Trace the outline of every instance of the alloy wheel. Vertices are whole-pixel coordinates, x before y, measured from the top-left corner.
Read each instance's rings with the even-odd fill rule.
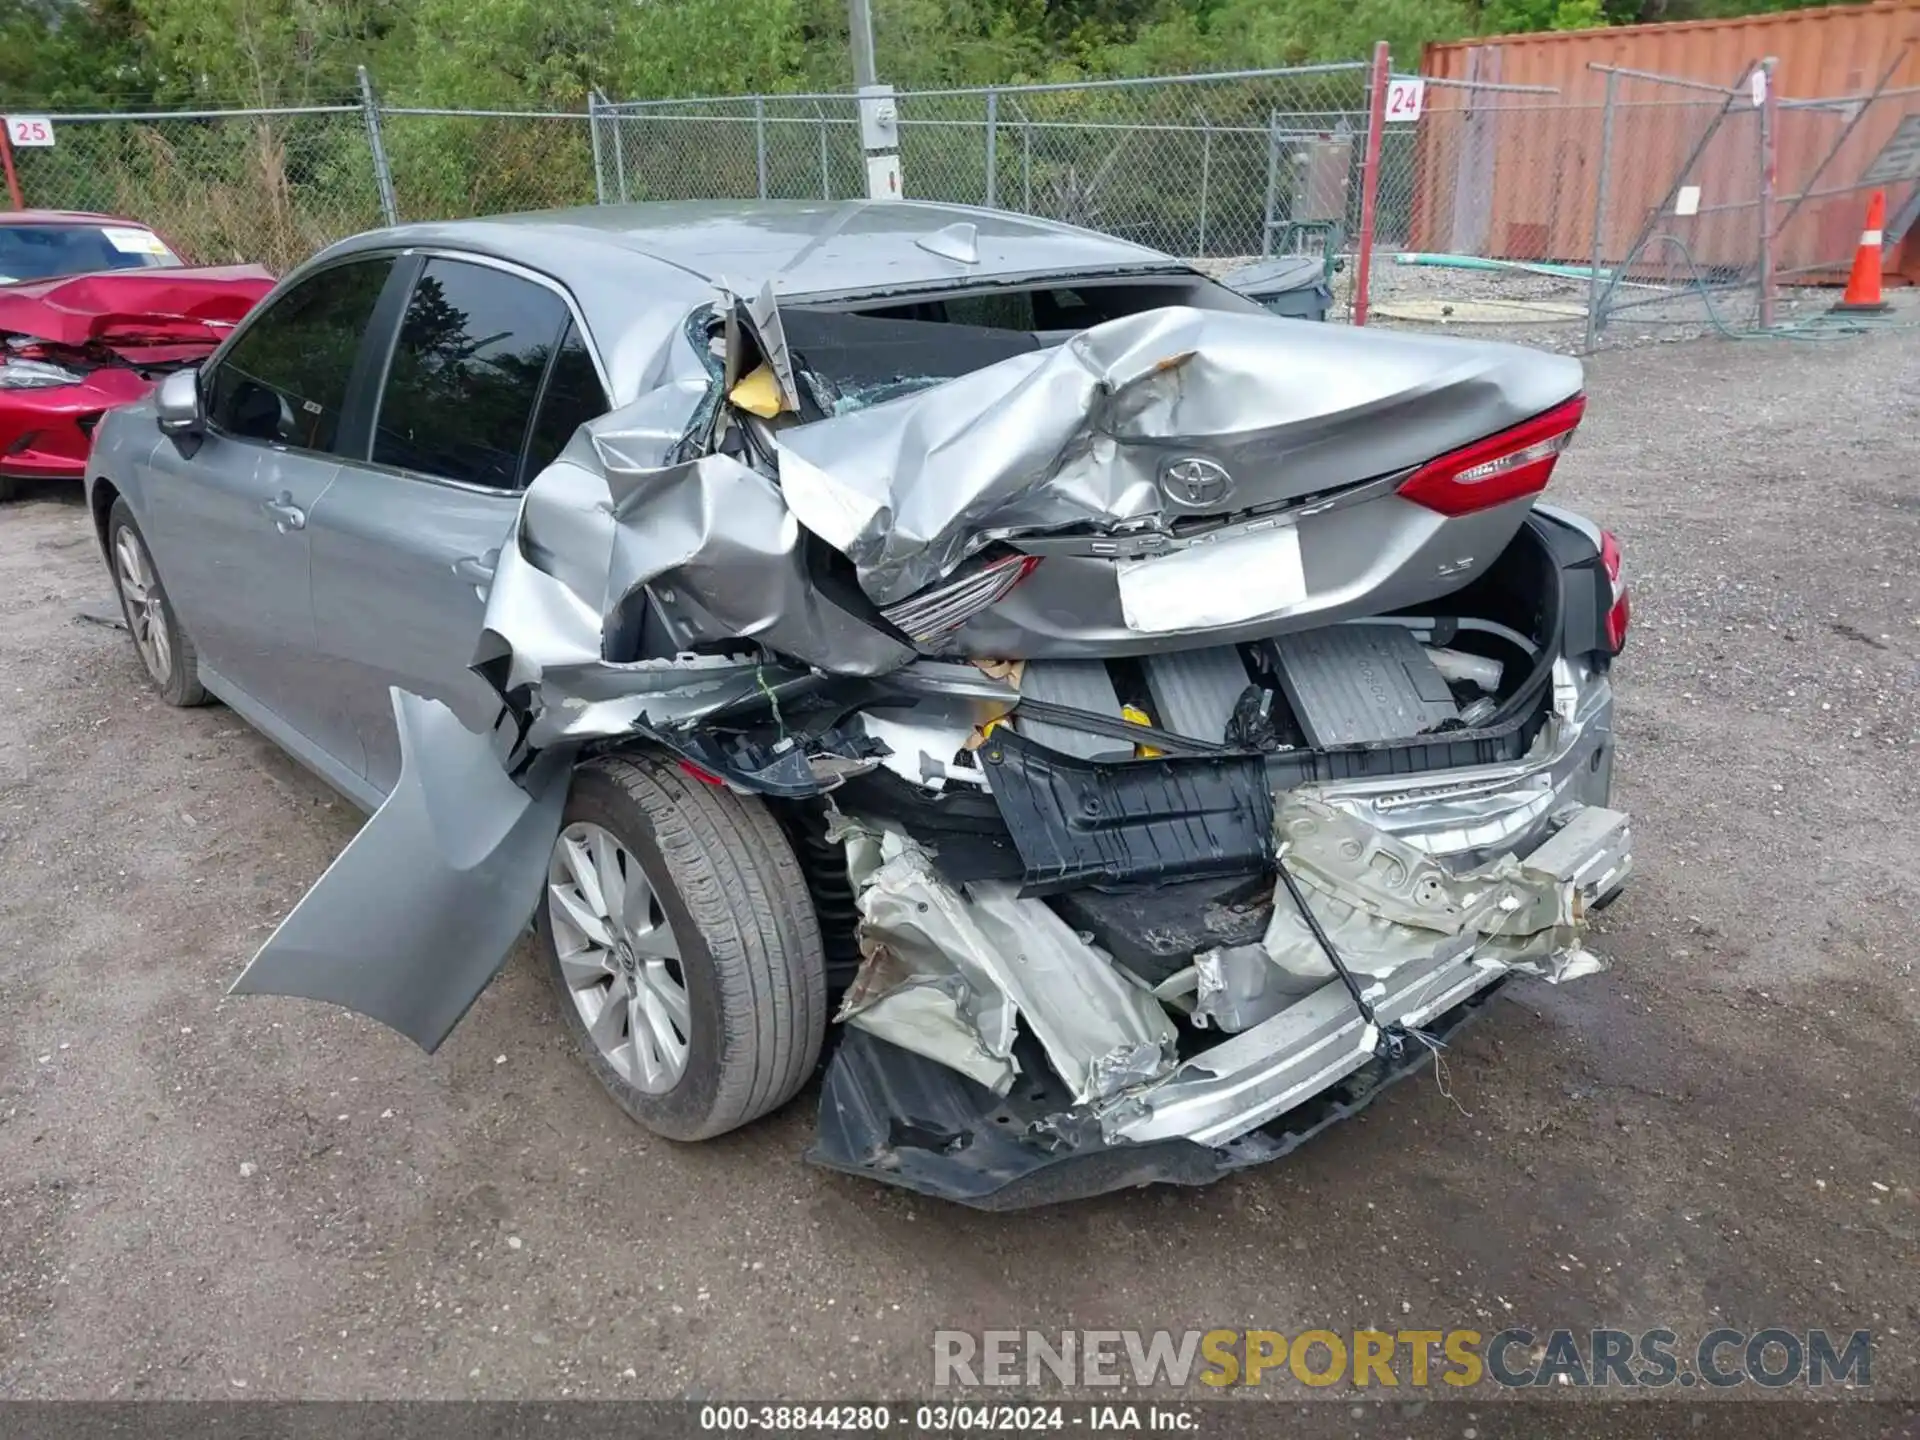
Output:
[[[639,861],[608,829],[589,821],[567,825],[556,842],[549,868],[548,907],[557,958],[571,999],[599,1053],[630,1085],[651,1095],[672,1090],[685,1072],[691,1033],[690,1004],[677,938]]]
[[[173,658],[163,594],[158,585],[143,543],[132,530],[122,525],[114,536],[116,578],[123,598],[126,616],[136,648],[154,681],[164,687],[172,676]]]

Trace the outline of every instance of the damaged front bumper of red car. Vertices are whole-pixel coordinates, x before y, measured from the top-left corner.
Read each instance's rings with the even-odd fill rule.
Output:
[[[257,266],[94,274],[0,286],[0,491],[17,479],[83,479],[96,424],[107,411],[142,398],[166,373],[201,362],[272,285],[272,275]]]

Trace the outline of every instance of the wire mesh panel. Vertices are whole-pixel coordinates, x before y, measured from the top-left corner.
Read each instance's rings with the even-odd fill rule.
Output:
[[[1245,256],[1292,249],[1341,249],[1355,228],[1366,112],[1366,66],[1350,64],[1141,81],[901,92],[896,97],[898,151],[905,197],[1017,210],[1098,229],[1193,258]],[[598,109],[604,143],[600,194],[608,200],[715,198],[843,198],[866,195],[866,170],[855,97],[835,94],[613,104]]]
[[[593,204],[597,197],[591,122],[586,114],[519,112],[462,112],[389,108],[381,111],[381,126],[400,221],[416,221],[459,218]]]
[[[329,242],[382,223],[363,112],[356,108],[211,114],[60,117],[54,121],[56,144],[46,148],[20,148],[15,157],[23,198],[29,207],[94,210],[124,216],[156,227],[185,256],[198,263],[258,262],[282,272]]]
[[[1343,65],[1119,85],[1040,87],[994,91],[994,190],[998,205],[1105,231],[1162,250],[1195,258],[1255,256],[1280,252],[1338,253],[1357,227],[1360,164],[1366,115],[1364,65]],[[903,147],[909,194],[922,183]],[[970,173],[955,190],[972,189]],[[952,173],[935,170],[935,183]]]
[[[1920,213],[1920,89],[1882,89],[1862,94],[1815,100],[1781,99],[1776,115],[1778,179],[1774,213],[1774,274],[1782,284],[1835,283],[1847,274],[1864,231],[1871,192],[1883,192],[1889,242]]]
[[[1593,338],[1597,344],[1709,329],[1749,331],[1762,322],[1760,267],[1768,114],[1747,82],[1726,90],[1639,74],[1611,74],[1608,101],[1603,110],[1607,162],[1598,186],[1604,215],[1595,232],[1595,262],[1602,273],[1594,288]]]
[[[1583,322],[1600,136],[1600,106],[1571,103],[1556,90],[1428,79],[1418,120],[1386,124],[1382,138],[1376,251],[1373,278],[1374,309],[1382,318],[1463,326],[1576,328]]]
[[[688,101],[626,103],[602,108],[600,122],[606,139],[602,169],[602,195],[609,203],[693,199],[839,199],[867,193],[855,102],[848,96],[794,97],[770,96]]]

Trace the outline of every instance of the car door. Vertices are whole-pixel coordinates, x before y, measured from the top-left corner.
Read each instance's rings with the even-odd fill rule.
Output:
[[[498,261],[429,253],[420,266],[385,368],[365,459],[344,466],[310,517],[317,647],[362,740],[367,781],[384,793],[393,788],[401,759],[389,687],[444,701],[470,729],[486,731],[499,718],[499,697],[469,668],[478,642],[492,570],[514,524],[525,483],[556,456],[578,426],[609,408],[599,368],[571,301],[554,283]]]
[[[338,444],[354,427],[353,404],[367,360],[369,324],[394,264],[391,256],[347,260],[307,275],[265,302],[209,366],[201,381],[207,426],[192,442],[163,442],[152,457],[143,526],[168,591],[195,643],[210,688],[290,746],[321,751],[304,757],[326,769],[327,757],[354,776],[363,770],[358,735],[325,689],[312,683],[314,640],[308,520],[339,471]]]

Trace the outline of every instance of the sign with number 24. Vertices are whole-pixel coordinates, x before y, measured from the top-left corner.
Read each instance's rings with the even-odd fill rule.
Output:
[[[1424,95],[1424,78],[1394,78],[1389,80],[1385,108],[1385,119],[1390,122],[1411,122],[1419,119],[1423,109]]]

